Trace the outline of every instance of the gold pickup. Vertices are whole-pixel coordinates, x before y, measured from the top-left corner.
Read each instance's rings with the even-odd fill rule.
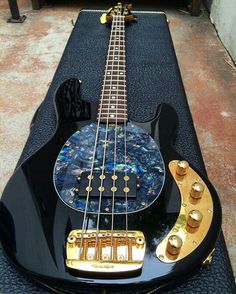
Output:
[[[67,239],[67,254],[66,265],[70,268],[82,271],[116,273],[140,270],[138,269],[142,268],[145,252],[145,239],[143,233],[139,231],[134,231],[116,230],[112,231],[102,230],[96,232],[95,230],[87,230],[84,232],[81,230],[72,230]]]

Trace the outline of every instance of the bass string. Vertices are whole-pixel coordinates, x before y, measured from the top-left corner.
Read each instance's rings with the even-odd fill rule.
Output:
[[[113,79],[113,75],[112,75],[114,68],[115,52],[113,49],[112,54],[109,54],[111,48],[111,44],[109,45],[108,56],[108,60],[111,55],[112,57],[112,63],[110,73],[111,78],[110,81],[109,97],[108,101],[106,127],[105,134],[104,147],[103,156],[103,160],[101,169],[102,171],[101,178],[100,187],[103,188],[104,175],[106,158],[107,142],[108,130],[109,124],[110,106],[112,91]],[[97,253],[98,247],[98,238],[100,222],[101,210],[102,196],[103,190],[100,190],[99,197],[98,215],[97,218],[96,236],[95,247],[95,256],[98,256],[98,251]],[[110,40],[112,40],[112,38],[116,38],[118,37],[116,27],[116,18],[114,15],[113,18],[111,32],[111,36]]]
[[[117,89],[116,94],[116,106],[115,104],[116,110],[115,130],[114,141],[114,154],[113,173],[113,187],[117,186],[116,185],[116,167],[117,147],[117,134],[118,122],[117,118],[118,114],[118,110],[119,102],[118,104],[119,90],[119,81],[118,74],[117,74],[116,85]],[[115,195],[115,191],[112,191],[112,206],[111,225],[111,240],[110,259],[113,259],[113,251],[114,231],[114,221]],[[118,52],[118,56],[117,73],[119,73],[120,71],[120,56],[121,58],[120,51],[120,46],[121,46],[120,42],[120,38],[123,27],[122,16],[120,20],[118,15],[117,17],[118,21],[117,20],[116,25],[118,25],[117,30],[117,32],[119,36],[118,45],[117,47],[119,51]]]
[[[84,236],[85,231],[87,226],[86,221],[89,200],[90,194],[91,185],[93,176],[94,165],[95,157],[96,157],[97,145],[99,137],[99,132],[101,120],[102,108],[106,83],[105,83],[107,76],[107,70],[109,63],[109,49],[111,45],[112,39],[112,34],[111,32],[111,36],[109,41],[107,58],[106,62],[104,78],[104,82],[103,84],[100,102],[98,117],[97,126],[94,144],[94,148],[91,163],[91,167],[89,176],[88,191],[87,189],[86,202],[85,207],[83,220],[81,234],[80,242],[79,255],[79,259],[80,259],[82,252],[82,248]],[[112,33],[112,28],[111,27],[111,31]]]
[[[126,117],[126,99],[124,99],[123,103],[124,107],[124,114],[123,112],[124,118],[124,161],[125,159],[124,166],[125,178],[127,179],[127,136]],[[127,181],[126,179],[125,181],[125,190],[124,188],[125,194],[125,206],[126,210],[125,217],[125,223],[126,235],[125,233],[126,239],[126,261],[128,258],[128,245],[129,247],[128,240],[128,205],[127,188]],[[127,96],[126,89],[125,90],[125,96],[124,98],[128,97]],[[125,43],[125,32],[124,34],[124,45]],[[126,48],[126,46],[123,47]],[[125,55],[125,52],[124,53]],[[125,65],[125,62],[124,63]]]

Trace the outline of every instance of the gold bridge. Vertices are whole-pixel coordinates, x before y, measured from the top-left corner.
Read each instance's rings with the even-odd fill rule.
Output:
[[[66,265],[70,268],[83,271],[96,272],[118,273],[121,272],[135,271],[142,268],[145,252],[145,239],[143,233],[138,231],[113,230],[115,231],[101,230],[96,232],[95,230],[87,230],[83,233],[82,230],[72,230],[67,239],[67,248],[66,246],[67,254]]]

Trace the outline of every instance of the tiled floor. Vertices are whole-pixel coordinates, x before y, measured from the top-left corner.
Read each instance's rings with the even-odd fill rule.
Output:
[[[236,70],[229,56],[219,40],[206,12],[199,17],[193,17],[174,9],[166,10],[170,23],[170,27],[185,87],[193,118],[209,177],[215,186],[221,199],[223,210],[223,228],[233,268],[236,274],[236,216],[235,212],[236,206],[236,175],[235,171],[236,165],[235,151],[236,147]],[[9,24],[5,22],[10,15],[6,3],[0,0],[0,111],[0,195],[10,176],[19,157],[29,132],[29,124],[36,109],[44,97],[59,61],[67,40],[73,27],[71,21],[76,19],[80,7],[73,5],[65,7],[59,6],[45,8],[38,11],[32,11],[28,0],[20,0],[21,12],[27,15],[27,21],[22,24]]]

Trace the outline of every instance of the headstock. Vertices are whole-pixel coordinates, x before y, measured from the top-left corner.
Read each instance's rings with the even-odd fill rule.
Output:
[[[102,14],[100,20],[102,24],[109,23],[111,23],[113,19],[114,16],[124,16],[125,23],[126,22],[131,22],[136,20],[137,18],[137,17],[133,15],[130,9],[132,8],[132,4],[126,4],[122,5],[122,3],[117,3],[117,5],[111,8],[107,11],[107,13]]]

